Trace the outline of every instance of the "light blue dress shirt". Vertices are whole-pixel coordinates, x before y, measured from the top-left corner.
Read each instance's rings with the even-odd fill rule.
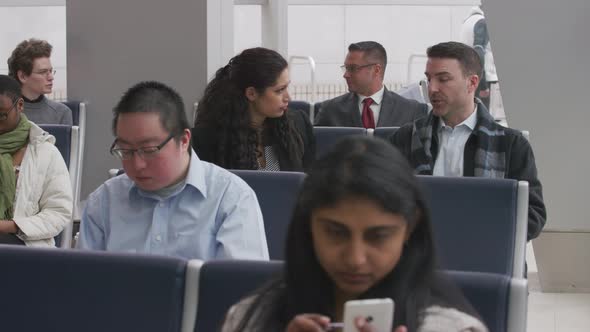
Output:
[[[268,260],[269,256],[262,215],[255,193],[241,178],[218,166],[199,160],[196,154],[193,150],[185,183],[165,199],[139,189],[129,177],[124,174],[108,180],[89,196],[81,221],[78,247],[84,249],[169,255],[189,259],[219,259],[223,258]]]

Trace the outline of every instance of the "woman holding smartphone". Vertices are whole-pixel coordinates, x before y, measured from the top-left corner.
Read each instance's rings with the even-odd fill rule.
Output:
[[[315,153],[315,143],[311,124],[305,112],[294,110],[288,110],[289,95],[288,88],[290,81],[287,61],[278,53],[272,50],[258,47],[245,50],[230,60],[228,64],[217,71],[215,76],[206,88],[203,98],[199,101],[195,126],[192,131],[192,145],[200,159],[213,163],[225,168],[276,171],[303,171],[310,165]]]
[[[395,331],[488,331],[475,312],[456,287],[438,277],[435,271],[436,262],[428,209],[413,171],[400,153],[384,141],[364,137],[351,137],[342,141],[329,153],[315,163],[305,180],[298,199],[287,237],[285,266],[282,276],[231,308],[221,331],[283,331],[294,332],[327,330],[336,322],[343,322],[345,303],[350,300],[388,298],[395,302],[394,323]],[[363,319],[356,319],[357,331],[372,331],[371,326]]]

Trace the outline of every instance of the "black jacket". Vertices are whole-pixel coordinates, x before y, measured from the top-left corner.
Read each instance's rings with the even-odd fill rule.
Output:
[[[313,134],[313,128],[308,116],[302,111],[288,109],[286,115],[294,126],[295,131],[300,135],[303,143],[303,158],[299,161],[292,161],[287,152],[278,145],[271,142],[278,157],[281,171],[305,171],[310,167],[315,155],[315,140]],[[218,132],[217,128],[206,126],[200,126],[197,122],[197,126],[191,130],[192,137],[191,142],[193,148],[201,160],[217,164],[218,138]]]
[[[531,147],[529,143],[522,133],[516,130],[508,128],[503,128],[505,134],[502,138],[502,144],[506,157],[505,163],[506,171],[505,178],[526,181],[529,183],[529,204],[527,240],[531,240],[539,235],[546,221],[546,209],[543,201],[542,186],[538,178],[534,155]],[[390,142],[395,146],[406,156],[412,167],[417,167],[417,161],[412,158],[411,144],[413,132],[413,122],[402,127],[389,138]],[[478,145],[477,127],[479,124],[479,117],[476,128],[466,142],[464,153],[464,176],[474,176],[474,164],[476,149]],[[433,131],[431,148],[431,152],[434,162],[436,160],[439,148],[438,135],[434,134],[438,125],[438,120],[433,121]],[[501,127],[498,123],[492,125]],[[433,175],[431,171],[426,175]],[[435,116],[431,114],[428,116]]]

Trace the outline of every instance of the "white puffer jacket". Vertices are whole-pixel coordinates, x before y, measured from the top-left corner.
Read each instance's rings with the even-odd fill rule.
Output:
[[[17,235],[27,246],[42,247],[55,247],[54,237],[59,234],[71,219],[73,207],[72,189],[67,167],[59,151],[55,146],[55,137],[44,131],[33,123],[29,135],[29,142],[22,161],[17,183],[13,219],[21,231]]]

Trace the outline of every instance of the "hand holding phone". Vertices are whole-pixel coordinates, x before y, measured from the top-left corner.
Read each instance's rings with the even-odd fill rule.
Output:
[[[387,332],[392,331],[394,303],[391,299],[388,298],[384,299],[378,299],[358,300],[348,301],[345,303],[344,316],[344,328],[343,332],[359,332],[358,325],[363,326],[361,331],[382,332]]]

